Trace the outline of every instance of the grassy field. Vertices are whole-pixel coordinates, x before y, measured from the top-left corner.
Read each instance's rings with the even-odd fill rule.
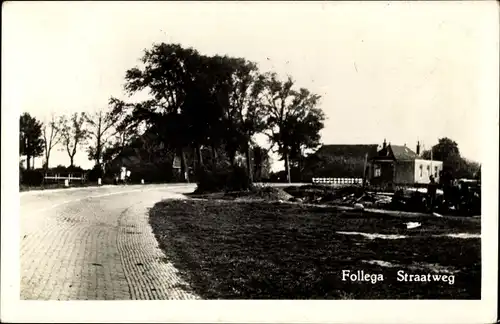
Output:
[[[480,238],[457,238],[445,236],[452,233],[480,234],[480,220],[467,218],[437,218],[433,217],[403,218],[363,212],[342,212],[332,207],[323,208],[292,204],[256,202],[235,202],[211,200],[170,200],[157,203],[150,211],[150,221],[154,232],[169,260],[180,270],[180,274],[191,286],[194,292],[206,299],[480,299],[481,281]],[[454,282],[408,282],[398,281],[398,273],[402,269],[408,274],[454,274]],[[350,270],[352,274],[362,270],[366,274],[381,274],[384,281],[353,281],[343,276],[343,270]],[[374,233],[405,236],[395,239],[366,237],[366,233]],[[407,230],[405,223],[410,221],[419,221],[423,226]]]

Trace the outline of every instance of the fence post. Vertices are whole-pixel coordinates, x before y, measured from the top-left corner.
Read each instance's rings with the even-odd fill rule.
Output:
[[[70,186],[69,185],[69,180],[67,179],[64,180],[65,186],[66,187]]]
[[[99,186],[103,183],[102,182],[101,178],[98,178],[98,184]]]

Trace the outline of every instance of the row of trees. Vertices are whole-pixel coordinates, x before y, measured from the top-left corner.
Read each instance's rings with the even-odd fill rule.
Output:
[[[194,147],[197,153],[197,165],[202,168],[204,164],[201,152],[202,148],[210,148],[215,156],[218,147],[222,147],[227,154],[230,164],[234,167],[236,154],[241,153],[246,157],[246,167],[249,175],[252,175],[250,152],[254,142],[254,136],[259,133],[265,134],[281,157],[289,180],[290,168],[290,160],[297,158],[302,149],[319,145],[319,131],[323,128],[324,114],[317,106],[320,97],[303,88],[296,89],[293,79],[280,80],[276,73],[260,73],[256,64],[245,59],[226,56],[206,56],[191,48],[183,48],[179,44],[155,44],[151,49],[145,51],[141,61],[143,66],[132,68],[126,72],[125,89],[129,96],[146,90],[152,98],[140,103],[122,103],[123,107],[129,108],[124,121],[127,127],[136,127],[142,125],[149,129],[155,130],[162,143],[175,149],[181,160],[181,173],[187,175],[185,150],[190,147]]]
[[[61,150],[66,151],[70,161],[70,167],[74,167],[74,159],[77,152],[82,148],[86,147],[89,158],[96,161],[96,165],[100,163],[103,150],[119,134],[117,123],[120,117],[120,113],[114,114],[114,110],[107,112],[99,111],[93,114],[83,113],[74,113],[68,116],[57,116],[53,114],[48,122],[44,123],[27,113],[23,113],[20,119],[20,136],[19,140],[20,150],[19,154],[26,157],[26,167],[28,170],[33,168],[32,159],[38,157],[43,156],[44,160],[43,164],[44,168],[48,168],[51,153],[56,146]]]
[[[181,161],[181,174],[189,181],[186,153],[194,151],[197,168],[205,167],[203,152],[210,151],[212,163],[220,159],[222,150],[230,166],[235,166],[238,154],[245,157],[247,173],[251,178],[256,171],[252,163],[263,163],[262,155],[268,152],[255,144],[255,134],[265,134],[271,143],[271,147],[283,160],[287,178],[290,182],[290,166],[299,163],[305,149],[318,147],[320,138],[319,131],[323,128],[324,114],[318,107],[320,97],[304,88],[296,88],[293,78],[280,79],[276,73],[261,73],[256,64],[245,59],[226,56],[206,56],[191,48],[184,48],[177,44],[160,43],[145,51],[141,59],[141,65],[127,70],[125,74],[125,90],[129,98],[138,93],[147,92],[150,99],[139,102],[128,102],[114,98],[110,99],[108,109],[94,114],[76,113],[68,117],[54,117],[44,126],[26,113],[21,117],[20,154],[27,156],[27,167],[30,168],[30,158],[44,154],[47,166],[52,148],[59,144],[67,151],[71,166],[78,148],[86,144],[89,156],[100,169],[102,161],[110,161],[118,155],[139,136],[147,133],[151,144],[159,151],[173,150]]]

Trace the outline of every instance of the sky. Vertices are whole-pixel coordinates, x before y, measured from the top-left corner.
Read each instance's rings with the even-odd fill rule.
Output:
[[[491,27],[498,29],[497,21],[491,21],[499,11],[494,1],[394,2],[237,2],[37,2],[4,2],[2,13],[3,63],[2,81],[7,80],[1,91],[8,93],[10,106],[44,120],[53,112],[57,114],[104,109],[110,96],[126,99],[123,89],[125,71],[137,65],[144,49],[158,42],[175,43],[194,48],[206,55],[221,54],[242,57],[256,62],[262,72],[274,71],[284,78],[291,74],[298,87],[304,87],[321,96],[320,106],[326,114],[325,128],[321,132],[323,144],[381,144],[384,139],[393,144],[406,145],[414,149],[418,139],[426,149],[437,143],[439,137],[448,137],[456,141],[463,156],[478,161],[482,161],[481,129],[484,118],[483,85],[490,80],[491,65],[486,54],[498,47],[497,39],[492,38]],[[53,151],[50,165],[69,164],[69,158],[64,151]],[[75,164],[88,168],[94,165],[81,150],[75,157]],[[282,168],[282,162],[275,161],[273,169]],[[40,157],[35,166],[42,166]]]

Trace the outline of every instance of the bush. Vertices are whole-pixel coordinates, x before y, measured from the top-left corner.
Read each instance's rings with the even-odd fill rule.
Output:
[[[20,170],[20,184],[24,185],[33,186],[41,186],[43,182],[44,178],[44,175],[42,171],[38,170]]]
[[[253,185],[247,172],[246,168],[238,166],[235,166],[228,176],[226,184],[226,190],[231,191],[244,191],[253,189]]]
[[[172,180],[172,170],[170,165],[164,163],[160,164],[148,163],[132,166],[126,169],[131,170],[130,183],[140,183],[142,179],[147,183],[158,183],[167,182]]]
[[[88,180],[92,182],[97,182],[98,180],[98,178],[103,178],[103,174],[104,174],[102,169],[99,165],[95,165],[88,173]]]
[[[219,192],[222,191],[241,191],[253,189],[253,185],[244,167],[236,166],[229,170],[216,168],[212,169],[202,168],[198,170],[196,193]]]

